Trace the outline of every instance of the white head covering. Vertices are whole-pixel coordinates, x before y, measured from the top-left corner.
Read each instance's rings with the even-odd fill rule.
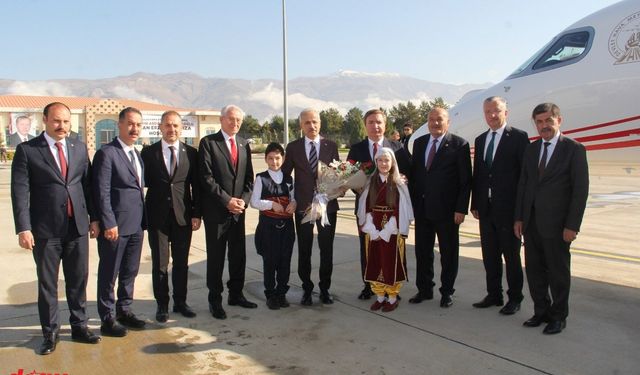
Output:
[[[414,220],[414,217],[408,188],[401,178],[394,152],[391,148],[383,147],[378,150],[375,156],[375,162],[383,155],[388,156],[392,162],[392,171],[388,178],[395,182],[399,193],[399,205],[398,209],[399,232],[403,235],[408,235],[410,223]],[[363,193],[360,195],[357,215],[359,225],[364,225],[366,218],[366,209],[367,199],[371,180],[371,176],[365,187]]]

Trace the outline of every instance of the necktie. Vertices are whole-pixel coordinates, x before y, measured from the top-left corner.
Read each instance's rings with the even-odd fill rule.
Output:
[[[177,167],[177,160],[175,152],[175,147],[173,146],[169,146],[170,152],[171,152],[170,159],[170,169],[169,171],[170,177],[173,177],[175,174]]]
[[[429,170],[431,166],[436,153],[437,144],[438,140],[436,139],[434,139],[432,143],[431,148],[429,151],[429,152],[426,163],[426,169]]]
[[[373,153],[372,160],[375,160],[375,157],[377,153],[378,149],[378,143],[376,142],[374,143],[373,144]]]
[[[548,147],[550,144],[550,142],[544,142],[544,148],[542,156],[538,167],[539,177],[541,177],[545,169],[547,160],[548,151]]]
[[[234,138],[229,138],[230,146],[230,153],[232,164],[234,168],[234,170],[237,166],[237,162],[238,154],[236,144],[234,140]]]
[[[65,181],[67,180],[67,171],[68,167],[66,159],[63,150],[62,145],[60,142],[56,142],[55,145],[58,151],[61,173],[62,176]],[[71,201],[69,197],[68,196],[67,207],[67,213],[69,217],[73,217],[73,209]]]
[[[140,186],[140,179],[139,175],[136,161],[135,157],[134,152],[135,151],[131,150],[129,152],[131,162],[135,173],[138,181],[138,185]]]
[[[494,147],[496,132],[494,132],[496,131],[492,132],[492,136],[487,148],[485,159],[488,168],[491,168],[493,159],[493,155]]]
[[[308,143],[310,144],[309,160],[310,166],[315,179],[316,177],[317,179],[317,172],[318,160],[317,151],[315,145],[313,141]]]

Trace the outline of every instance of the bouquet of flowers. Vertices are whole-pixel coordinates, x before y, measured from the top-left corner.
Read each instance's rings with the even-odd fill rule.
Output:
[[[335,160],[328,165],[319,161],[318,176],[315,194],[311,205],[306,211],[301,223],[311,222],[320,219],[323,226],[329,224],[326,209],[328,202],[341,196],[349,189],[360,189],[364,187],[369,177],[375,169],[372,162],[361,163],[350,160],[343,162]]]

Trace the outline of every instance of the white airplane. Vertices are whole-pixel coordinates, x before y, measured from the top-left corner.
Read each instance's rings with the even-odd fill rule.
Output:
[[[640,0],[626,0],[609,6],[586,17],[570,26],[555,37],[503,81],[485,90],[475,90],[464,95],[457,104],[450,109],[451,131],[469,141],[472,146],[476,136],[487,129],[482,108],[484,99],[491,96],[500,96],[506,98],[508,105],[508,124],[528,132],[533,140],[538,136],[530,116],[535,105],[545,102],[553,102],[559,106],[563,117],[562,132],[587,146],[589,161],[625,162],[640,163]],[[413,134],[408,146],[409,150],[413,150],[413,140],[428,133],[425,123]]]

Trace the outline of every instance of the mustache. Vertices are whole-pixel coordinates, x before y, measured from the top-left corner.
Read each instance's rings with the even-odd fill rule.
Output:
[[[131,135],[139,135],[139,132],[135,131],[132,131],[127,134]]]

